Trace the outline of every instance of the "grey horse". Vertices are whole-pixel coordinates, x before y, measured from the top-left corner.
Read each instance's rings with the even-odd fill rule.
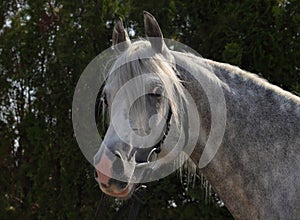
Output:
[[[131,42],[121,20],[117,22],[113,31],[113,47],[118,55],[101,92],[101,96],[108,107],[110,122],[102,144],[94,158],[98,181],[101,189],[106,194],[123,199],[129,198],[134,191],[138,182],[143,182],[142,176],[150,176],[163,165],[164,157],[173,151],[174,158],[184,151],[197,166],[205,153],[208,159],[200,168],[202,173],[236,219],[300,219],[300,98],[270,83],[254,74],[242,70],[234,66],[209,60],[187,53],[173,51],[167,48],[157,21],[150,13],[144,11],[144,22],[147,39]],[[205,150],[214,126],[216,129],[215,134],[220,134],[221,140],[212,140],[210,144],[214,151]],[[184,132],[182,145],[177,151],[172,139],[175,134]],[[193,107],[189,100],[193,100],[197,110],[197,116],[186,117],[188,109]],[[144,137],[152,136],[147,142],[147,147],[141,147],[144,143],[133,135]],[[192,150],[186,150],[186,146],[195,136]],[[214,119],[214,114],[224,115],[225,121]],[[137,76],[143,76],[128,86],[123,86]],[[125,121],[127,119],[133,132],[128,131]],[[214,94],[214,88],[218,89],[223,95]],[[134,96],[142,90],[143,94],[136,98]],[[145,170],[136,175],[137,170],[142,168]],[[222,101],[215,101],[209,97],[215,97]],[[193,121],[200,121],[194,125]],[[157,114],[161,117],[152,117]],[[196,129],[190,129],[193,125]],[[115,176],[121,176],[120,180]],[[154,162],[158,163],[150,166]]]

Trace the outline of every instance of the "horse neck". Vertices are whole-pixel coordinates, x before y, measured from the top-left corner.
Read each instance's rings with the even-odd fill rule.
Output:
[[[299,172],[300,164],[299,160],[300,126],[300,99],[289,93],[233,66],[205,60],[211,67],[213,73],[217,78],[216,83],[222,87],[226,101],[227,114],[226,129],[220,148],[212,161],[201,171],[236,219],[265,219],[276,218],[285,219],[299,216],[299,210],[293,207],[300,207],[299,193],[295,197],[295,190],[300,188]],[[188,72],[181,71],[186,81],[185,86],[193,97],[199,109],[199,114],[201,121],[200,137],[194,152],[191,156],[194,162],[198,162],[203,151],[210,129],[210,111],[209,104],[203,90]],[[194,70],[197,71],[198,62],[190,58],[186,62],[195,66]],[[177,59],[186,59],[181,57]]]

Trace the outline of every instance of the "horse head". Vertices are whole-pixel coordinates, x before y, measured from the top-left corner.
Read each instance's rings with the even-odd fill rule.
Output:
[[[116,23],[112,34],[113,48],[116,51],[117,57],[109,73],[101,92],[101,100],[107,105],[109,122],[108,128],[102,143],[98,151],[94,157],[94,165],[96,169],[97,177],[98,182],[102,191],[108,195],[124,199],[130,197],[135,188],[136,183],[142,182],[145,175],[152,175],[148,172],[153,170],[155,163],[162,155],[166,154],[167,148],[162,149],[162,146],[169,132],[170,126],[172,120],[178,120],[180,110],[178,104],[183,96],[182,87],[174,69],[174,60],[171,55],[164,42],[162,33],[158,24],[154,17],[147,12],[144,12],[144,22],[146,35],[148,40],[142,40],[132,43],[130,40],[121,20]]]

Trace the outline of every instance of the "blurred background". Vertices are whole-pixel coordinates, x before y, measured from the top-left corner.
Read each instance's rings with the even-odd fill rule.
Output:
[[[84,157],[79,148],[74,137],[71,118],[72,97],[78,79],[84,69],[93,58],[111,45],[111,36],[114,23],[119,16],[123,19],[130,37],[144,36],[142,10],[147,10],[156,17],[165,37],[176,40],[189,46],[206,58],[235,65],[264,77],[270,82],[296,94],[300,94],[300,0],[247,0],[241,1],[213,0],[153,0],[149,1],[127,0],[80,0],[76,1],[50,0],[33,1],[25,0],[2,0],[0,4],[0,163],[0,219],[93,219],[97,211],[101,219],[127,219],[131,204],[103,196],[94,178],[93,168]],[[192,177],[185,171],[181,178],[175,173],[162,180],[149,184],[147,189],[139,198],[142,202],[138,214],[138,219],[233,219],[228,211],[209,189],[199,175]]]

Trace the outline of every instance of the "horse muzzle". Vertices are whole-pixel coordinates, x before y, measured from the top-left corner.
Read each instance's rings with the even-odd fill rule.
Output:
[[[113,160],[108,156],[104,153],[100,156],[96,156],[95,159],[95,178],[98,183],[101,190],[107,195],[123,199],[126,199],[130,197],[134,189],[134,184],[130,183],[129,178],[125,178],[124,169],[124,165],[118,160]],[[113,177],[119,177],[120,181]]]
[[[95,178],[98,183],[101,190],[106,194],[110,196],[116,197],[120,199],[126,199],[130,198],[134,190],[134,184],[132,183],[128,183],[113,179],[113,178],[107,176],[96,169],[95,172]]]

